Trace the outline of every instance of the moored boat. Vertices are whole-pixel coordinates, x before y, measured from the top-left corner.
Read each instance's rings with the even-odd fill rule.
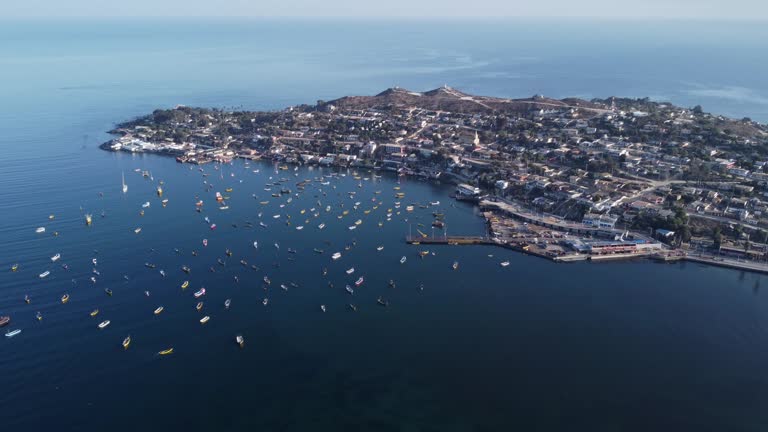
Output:
[[[364,283],[364,278],[361,276],[355,283],[355,285],[359,287],[360,286]]]
[[[129,346],[131,342],[131,336],[129,335],[123,340],[122,345],[124,349],[127,349]]]
[[[210,319],[210,317],[208,316],[204,316],[204,317],[200,319],[200,323],[203,324],[207,323]]]
[[[9,338],[13,337],[21,333],[23,331],[20,329],[16,329],[5,333],[5,336]]]
[[[205,295],[206,294],[206,290],[205,288],[201,288],[200,290],[194,293],[194,297],[197,298],[198,298]]]
[[[42,273],[39,276],[40,279],[45,278],[50,275],[50,271],[46,271]]]
[[[154,310],[154,314],[157,315],[159,315],[164,309],[164,307],[162,306],[160,306]]]
[[[108,320],[104,320],[106,321],[101,322],[98,326],[99,329],[103,329],[110,325],[111,322]]]
[[[235,339],[236,342],[240,348],[243,348],[244,346],[244,339],[242,335],[237,335]]]
[[[8,316],[4,316],[0,317],[0,327],[3,327],[9,324],[11,320],[12,319]]]
[[[61,298],[61,302],[63,303],[67,303],[69,301],[70,297],[68,294],[64,294]]]
[[[158,355],[164,356],[165,355],[169,355],[173,353],[174,351],[174,349],[173,348],[169,348],[165,350],[163,350],[158,352]]]

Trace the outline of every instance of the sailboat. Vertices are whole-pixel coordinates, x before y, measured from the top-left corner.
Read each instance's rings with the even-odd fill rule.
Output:
[[[128,187],[126,183],[125,184],[124,171],[122,174],[122,191],[124,194],[127,193],[128,189]]]

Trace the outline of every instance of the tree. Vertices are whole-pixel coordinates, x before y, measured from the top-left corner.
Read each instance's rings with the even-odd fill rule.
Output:
[[[714,246],[718,249],[720,248],[722,241],[722,231],[720,227],[721,226],[716,226],[713,230],[713,238]]]
[[[701,105],[696,105],[692,110],[694,114],[702,114],[703,112],[703,107],[702,109]]]

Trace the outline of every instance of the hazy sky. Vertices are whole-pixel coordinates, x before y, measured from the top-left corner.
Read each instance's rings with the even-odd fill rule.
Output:
[[[763,0],[520,0],[0,0],[0,17],[89,17],[120,16],[237,16],[270,17],[278,16],[325,17],[529,17],[566,17],[639,18],[651,17],[709,19],[768,19],[768,1]]]

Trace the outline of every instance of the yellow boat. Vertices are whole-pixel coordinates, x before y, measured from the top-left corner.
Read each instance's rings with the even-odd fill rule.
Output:
[[[69,300],[69,296],[70,295],[66,294],[61,297],[61,302],[63,303],[67,303]]]
[[[421,238],[427,238],[428,236],[428,235],[424,233],[419,230],[416,231],[423,237]]]
[[[261,201],[260,204],[262,205],[266,205],[270,202],[268,201]]]
[[[199,302],[196,306],[196,308],[199,312],[201,310],[203,306],[203,302]]]
[[[181,286],[182,289],[186,289],[189,285],[189,281],[184,281],[182,285]]]
[[[158,355],[168,355],[173,353],[173,348],[168,348],[170,349],[163,350],[158,352]]]
[[[99,313],[99,309],[94,309],[96,310],[93,310],[90,314],[91,317],[95,317]]]
[[[348,216],[349,212],[348,210],[344,210],[342,213],[342,215],[346,216],[347,214]]]
[[[358,219],[354,224],[356,225],[360,225],[362,224],[362,220]]]
[[[225,192],[230,193],[233,191],[233,188],[227,188],[226,187]]]
[[[18,264],[14,264],[11,268],[12,273],[17,271],[19,266]]]
[[[423,257],[428,255],[429,253],[429,251],[422,251],[418,253]]]
[[[396,190],[400,190],[400,187],[398,186],[396,186],[392,189]]]
[[[123,340],[122,345],[124,349],[127,349],[129,346],[131,342],[131,338],[130,335]]]
[[[370,214],[371,210],[366,210],[365,209],[364,214],[368,215],[366,214]]]
[[[300,214],[305,214],[305,209],[302,209],[300,212]]]

